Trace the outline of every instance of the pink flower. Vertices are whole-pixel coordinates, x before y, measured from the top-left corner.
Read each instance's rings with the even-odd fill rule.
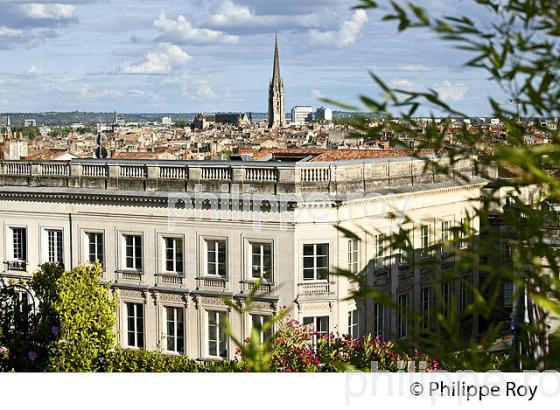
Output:
[[[6,347],[2,346],[0,346],[0,354],[3,354],[7,352],[9,350]]]

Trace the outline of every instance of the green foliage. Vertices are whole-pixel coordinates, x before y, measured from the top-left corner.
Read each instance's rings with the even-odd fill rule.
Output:
[[[190,123],[188,121],[184,120],[179,120],[174,122],[173,127],[176,128],[184,129],[185,128],[190,127]]]
[[[66,273],[60,264],[48,263],[41,266],[39,271],[35,272],[28,284],[23,283],[1,289],[0,294],[0,320],[2,327],[0,346],[7,347],[7,357],[0,361],[0,369],[23,371],[93,371],[97,369],[101,358],[106,355],[115,345],[114,329],[116,318],[116,298],[110,294],[110,286],[101,284],[102,270],[99,264],[91,266],[80,266]],[[33,294],[38,303],[36,309],[19,302],[17,291],[23,291]]]
[[[97,368],[99,359],[104,356],[115,346],[116,340],[113,329],[116,324],[116,316],[117,298],[111,295],[110,285],[101,284],[103,269],[98,263],[92,266],[80,266],[63,273],[56,283],[57,295],[52,307],[60,323],[60,333],[52,348],[52,353],[50,359],[50,369],[54,371],[92,371]]]
[[[434,90],[414,91],[392,87],[376,74],[370,73],[376,90],[373,96],[361,96],[360,101],[372,114],[387,119],[374,126],[356,124],[357,136],[379,138],[381,131],[391,130],[394,136],[393,145],[407,146],[414,142],[409,155],[425,160],[425,168],[460,181],[469,181],[472,176],[461,171],[460,162],[466,158],[474,159],[477,173],[489,182],[482,205],[473,209],[464,226],[453,228],[454,237],[445,244],[437,243],[429,250],[433,255],[439,247],[456,256],[457,269],[445,268],[444,258],[424,258],[417,249],[408,249],[409,261],[413,267],[422,264],[433,271],[441,271],[441,279],[434,280],[433,289],[441,289],[442,279],[469,289],[472,298],[464,309],[458,309],[459,302],[451,298],[448,315],[437,313],[433,324],[409,342],[420,346],[432,357],[438,357],[452,369],[488,369],[488,362],[500,367],[542,369],[559,351],[550,351],[547,358],[538,353],[546,344],[548,319],[560,311],[560,270],[557,261],[558,251],[550,237],[558,227],[556,215],[552,218],[547,202],[560,202],[560,181],[558,172],[560,161],[560,132],[519,120],[531,116],[556,117],[560,111],[560,9],[554,0],[504,0],[471,0],[483,15],[475,21],[464,15],[434,17],[430,10],[408,1],[391,1],[386,9],[371,0],[361,0],[357,8],[379,10],[381,20],[396,23],[397,31],[424,30],[470,54],[464,66],[474,70],[481,70],[504,91],[514,109],[507,110],[492,96],[487,97],[494,116],[502,122],[502,140],[495,140],[483,126],[473,130],[465,124],[452,124],[451,117],[469,117],[454,108]],[[526,297],[537,306],[533,320],[529,323],[522,322],[520,311],[506,311],[501,304],[502,284],[509,280],[515,284],[514,300],[521,302]],[[390,296],[370,287],[364,277],[341,271],[343,275],[359,283],[361,288],[353,295],[357,299],[373,299],[396,310]],[[497,343],[511,319],[520,326],[513,333],[513,347],[509,354],[488,356],[488,351]],[[388,236],[387,251],[410,248],[405,239],[411,234],[406,217],[397,232]],[[551,144],[533,146],[525,144],[524,137],[540,130],[550,136]],[[461,322],[476,319],[485,330],[481,336],[461,333]],[[458,273],[478,269],[480,284],[476,287],[466,282]],[[414,117],[422,109],[432,111],[432,121],[424,126]],[[450,164],[443,165],[422,154],[425,150],[448,157]],[[533,205],[520,197],[529,188],[537,192],[538,200]],[[502,209],[504,189],[511,192],[513,204],[497,214],[496,209]],[[513,172],[514,178],[497,178],[496,168]],[[418,325],[422,319],[412,309],[407,315]],[[514,247],[512,256],[503,253],[502,243]],[[448,118],[438,124],[433,117],[437,114]],[[438,290],[435,296],[441,306],[443,298]]]

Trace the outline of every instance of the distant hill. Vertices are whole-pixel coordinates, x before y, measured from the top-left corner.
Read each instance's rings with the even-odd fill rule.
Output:
[[[52,112],[30,113],[0,113],[0,125],[5,125],[6,117],[8,114],[13,125],[23,125],[25,119],[35,119],[38,126],[68,126],[75,123],[94,125],[98,123],[113,123],[115,116],[115,112]],[[162,117],[171,117],[173,121],[185,120],[191,122],[197,113],[134,113],[130,114],[117,114],[124,118],[126,122],[160,122]],[[267,113],[250,113],[254,122],[258,122],[267,119]],[[333,111],[333,118],[345,118],[357,114],[347,112]]]

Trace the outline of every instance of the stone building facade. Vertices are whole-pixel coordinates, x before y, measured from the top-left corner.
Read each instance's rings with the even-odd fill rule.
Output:
[[[119,295],[118,324],[119,344],[124,347],[154,349],[183,354],[202,360],[232,357],[234,348],[219,326],[227,316],[240,340],[249,336],[253,324],[287,307],[290,317],[314,327],[317,331],[362,334],[370,332],[382,333],[385,338],[404,337],[417,331],[413,325],[404,329],[399,318],[371,303],[357,305],[347,298],[353,285],[346,279],[331,273],[340,268],[363,273],[382,288],[390,290],[395,301],[419,307],[430,275],[419,268],[405,269],[400,257],[380,248],[380,235],[389,235],[400,223],[388,215],[405,214],[410,218],[411,242],[420,250],[434,242],[476,207],[486,181],[472,175],[472,160],[462,160],[455,168],[471,177],[468,181],[447,179],[424,169],[424,161],[403,156],[359,160],[275,162],[271,161],[165,161],[77,160],[52,162],[10,161],[0,162],[0,255],[4,264],[0,277],[6,284],[10,279],[29,278],[42,262],[58,261],[69,267],[100,259],[104,269],[104,280],[112,283]],[[260,278],[259,294],[248,315],[240,315],[222,302],[224,295],[242,305]],[[361,241],[347,239],[338,227],[354,231]],[[443,264],[453,261],[453,255],[432,255]],[[476,283],[476,269],[465,273]],[[447,162],[446,157],[433,160]]]

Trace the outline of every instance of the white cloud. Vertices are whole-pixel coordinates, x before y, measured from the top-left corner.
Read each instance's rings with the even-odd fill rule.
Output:
[[[421,91],[423,88],[423,86],[413,81],[400,78],[402,79],[394,79],[389,82],[389,85],[394,88],[396,88],[407,91]]]
[[[313,13],[295,15],[277,14],[259,14],[247,6],[238,4],[231,0],[224,0],[215,13],[210,16],[208,23],[211,27],[230,29],[238,29],[242,31],[246,31],[261,30],[265,28],[283,29],[288,28],[318,28],[328,20],[328,14],[326,14],[319,8]]]
[[[23,35],[23,31],[22,30],[14,29],[4,26],[0,26],[0,37],[10,38],[14,38],[19,37]]]
[[[71,4],[53,4],[33,3],[28,4],[19,5],[19,9],[24,17],[32,19],[61,20],[73,18],[76,10],[76,6]]]
[[[38,69],[35,65],[32,65],[25,73],[26,75],[31,77],[40,76],[44,74],[42,70]]]
[[[398,65],[397,68],[398,71],[407,72],[427,72],[432,70],[428,67],[422,65],[416,64],[405,64],[403,65]]]
[[[464,97],[468,90],[468,87],[463,84],[459,83],[453,83],[447,80],[446,80],[433,87],[438,93],[441,100],[448,101],[460,101],[464,99]]]
[[[158,40],[162,41],[171,42],[177,44],[214,44],[218,43],[229,44],[236,43],[240,40],[238,36],[230,35],[220,31],[203,28],[195,28],[190,21],[182,15],[178,16],[177,20],[167,18],[163,11],[154,23],[154,27],[160,31],[161,35]]]
[[[356,10],[350,20],[343,22],[339,30],[322,32],[317,30],[310,30],[311,44],[330,47],[346,47],[355,43],[360,33],[362,26],[368,19],[366,12],[363,10]]]
[[[311,98],[315,100],[319,100],[323,98],[324,98],[320,90],[314,89],[311,93]]]
[[[197,78],[193,78],[189,73],[182,73],[184,74],[175,75],[164,79],[161,83],[164,88],[176,88],[180,89],[183,96],[190,96],[199,97],[205,99],[216,98],[217,95],[212,86],[207,82]]]
[[[182,67],[191,60],[191,56],[189,55],[178,46],[170,44],[160,44],[160,51],[153,51],[146,54],[143,61],[134,64],[126,63],[121,66],[120,72],[126,74],[149,74],[153,75],[162,74],[171,74]]]

